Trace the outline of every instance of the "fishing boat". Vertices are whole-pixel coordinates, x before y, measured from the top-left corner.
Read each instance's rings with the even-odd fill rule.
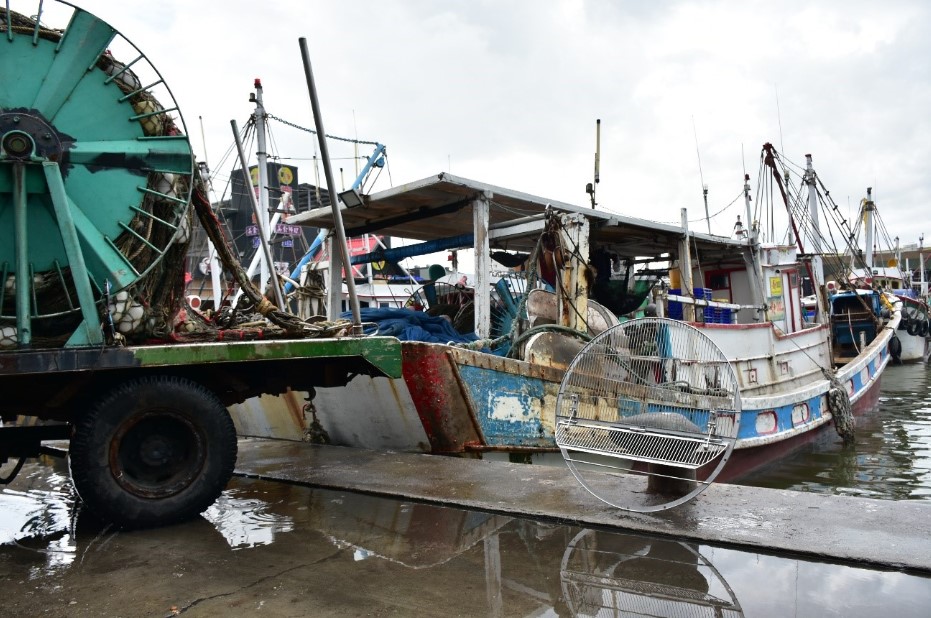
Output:
[[[708,337],[725,354],[740,383],[741,417],[733,453],[719,480],[735,479],[803,444],[833,423],[848,438],[852,414],[869,409],[877,400],[881,376],[890,359],[889,344],[900,322],[900,312],[873,301],[858,304],[856,315],[828,302],[818,244],[807,247],[797,229],[792,244],[761,242],[757,225],[737,239],[689,230],[685,210],[680,226],[602,212],[443,173],[363,197],[360,204],[342,210],[348,236],[374,233],[420,240],[422,253],[470,249],[474,251],[474,284],[461,302],[470,310],[474,320],[461,340],[425,341],[402,339],[402,379],[357,377],[345,388],[323,388],[249,400],[231,409],[241,435],[327,442],[340,445],[475,457],[535,461],[557,452],[555,406],[566,369],[592,335],[645,312],[685,321]],[[779,154],[767,143],[760,160],[789,208],[815,206],[820,195],[811,161],[798,186],[809,194],[794,205]],[[803,313],[801,301],[805,276],[815,283],[816,310],[812,320]],[[327,211],[300,213],[291,223],[330,228]],[[842,319],[850,326],[854,316],[867,322],[847,339],[840,337]],[[352,258],[353,263],[395,258],[390,249]],[[749,176],[744,177],[746,221],[760,220],[751,211]],[[446,320],[441,316],[417,316],[416,320]],[[416,247],[407,246],[404,255],[415,255]],[[494,274],[514,264],[506,276]],[[416,315],[414,308],[397,310]]]
[[[889,302],[895,305],[902,314],[900,324],[891,344],[891,350],[894,360],[901,362],[927,362],[929,354],[929,317],[931,313],[927,301],[913,288],[910,274],[906,274],[900,267],[901,257],[897,247],[893,247],[888,235],[881,234],[884,229],[875,203],[872,197],[872,187],[866,189],[866,197],[861,200],[859,217],[864,237],[864,250],[852,252],[851,259],[852,268],[849,277],[850,283],[858,288],[880,290]],[[875,259],[874,247],[878,239],[884,240],[890,259],[883,265],[879,265]]]

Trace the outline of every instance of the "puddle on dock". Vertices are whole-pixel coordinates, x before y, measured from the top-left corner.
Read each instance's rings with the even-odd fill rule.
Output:
[[[15,482],[0,493],[0,566],[7,615],[40,615],[48,610],[57,615],[205,615],[262,612],[272,615],[567,616],[634,615],[667,616],[874,616],[884,611],[900,618],[926,615],[931,599],[931,577],[803,560],[629,534],[542,523],[511,517],[235,477],[219,501],[201,518],[182,525],[125,533],[100,525],[81,512],[62,461],[28,464]]]

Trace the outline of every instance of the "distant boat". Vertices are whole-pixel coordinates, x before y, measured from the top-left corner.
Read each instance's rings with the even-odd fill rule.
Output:
[[[874,263],[874,246],[879,235],[874,231],[883,229],[876,206],[872,198],[872,189],[867,187],[867,195],[861,202],[859,218],[863,225],[865,250],[856,253],[852,262],[860,267],[853,268],[849,276],[849,282],[856,287],[880,290],[889,303],[899,309],[902,315],[898,329],[890,345],[894,360],[902,362],[926,362],[929,355],[929,319],[931,315],[927,299],[920,296],[912,286],[911,276],[902,270],[897,247],[887,247],[894,255],[885,266],[879,266]]]
[[[358,376],[345,388],[317,388],[311,400],[306,393],[250,400],[231,408],[241,435],[330,442],[339,445],[463,456],[529,459],[557,451],[555,404],[566,368],[592,334],[593,316],[603,319],[605,306],[625,307],[624,316],[608,310],[608,321],[620,322],[648,310],[687,321],[710,338],[730,360],[739,381],[742,411],[733,453],[719,480],[735,479],[809,440],[833,421],[841,430],[851,413],[869,409],[877,401],[881,376],[890,359],[889,345],[900,322],[900,313],[870,303],[869,325],[845,342],[822,294],[813,322],[802,313],[802,273],[813,273],[802,239],[796,245],[760,244],[756,229],[737,239],[695,232],[687,228],[583,208],[443,173],[366,196],[362,205],[342,211],[349,236],[364,231],[434,243],[475,249],[475,283],[463,298],[474,316],[466,342],[401,341],[403,378],[395,380]],[[555,290],[556,317],[533,322],[524,291]],[[529,257],[523,265],[504,278],[491,275],[493,250]],[[514,324],[508,334],[494,337],[494,307],[507,304]],[[291,223],[327,227],[328,213],[321,210],[300,214]],[[767,144],[763,156],[776,182],[783,183],[776,152]],[[495,283],[512,278],[523,282],[500,293]],[[747,211],[750,203],[748,176],[744,188]],[[633,281],[651,281],[645,291]]]

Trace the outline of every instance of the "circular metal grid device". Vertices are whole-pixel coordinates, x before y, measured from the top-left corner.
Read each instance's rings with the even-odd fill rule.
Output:
[[[570,470],[579,482],[597,498],[622,510],[649,512],[675,507],[698,495],[717,477],[729,458],[738,435],[740,419],[740,398],[737,375],[725,355],[707,335],[686,323],[663,318],[646,317],[618,324],[591,340],[572,361],[560,385],[556,408],[556,441]]]

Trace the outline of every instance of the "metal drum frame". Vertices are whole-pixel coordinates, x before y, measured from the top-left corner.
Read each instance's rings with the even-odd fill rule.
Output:
[[[15,319],[16,346],[30,347],[36,320],[48,323],[69,318],[77,325],[65,345],[102,344],[101,307],[111,293],[133,286],[155,266],[186,225],[195,163],[185,127],[174,97],[150,60],[106,22],[68,3],[32,2],[24,12],[13,12],[9,2],[0,9],[0,77],[5,86],[0,91],[0,326],[8,330]],[[64,30],[49,29],[43,22],[69,19]]]

